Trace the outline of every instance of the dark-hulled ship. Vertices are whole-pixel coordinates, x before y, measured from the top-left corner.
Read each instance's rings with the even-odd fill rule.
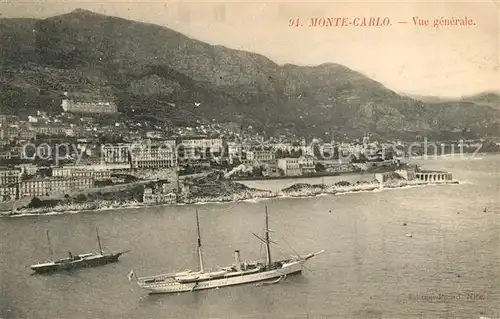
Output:
[[[68,251],[69,257],[53,261],[37,263],[30,266],[31,269],[37,273],[48,273],[79,268],[92,267],[117,262],[119,257],[123,254],[129,251],[129,250],[116,253],[105,253],[102,248],[98,230],[96,229],[99,252],[93,253],[95,252],[75,255]],[[47,238],[51,255],[52,253],[48,231],[47,232]]]

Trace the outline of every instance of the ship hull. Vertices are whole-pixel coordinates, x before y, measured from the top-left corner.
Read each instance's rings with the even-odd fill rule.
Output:
[[[204,281],[189,283],[184,283],[174,282],[153,284],[143,284],[139,283],[139,286],[144,289],[148,290],[150,294],[164,294],[186,292],[202,290],[213,289],[221,287],[254,283],[275,279],[286,275],[299,274],[302,270],[303,261],[299,261],[285,265],[282,268],[250,274],[235,276],[212,279]]]
[[[82,268],[94,267],[104,265],[111,263],[117,262],[119,257],[124,253],[117,253],[108,255],[100,256],[93,258],[86,259],[68,262],[66,263],[59,263],[44,265],[37,265],[31,266],[32,270],[39,274],[44,273],[48,273],[67,270]]]

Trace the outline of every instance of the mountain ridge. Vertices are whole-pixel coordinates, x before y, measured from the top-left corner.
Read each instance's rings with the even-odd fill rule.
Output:
[[[405,94],[407,96],[425,103],[435,104],[438,103],[464,103],[477,105],[482,106],[488,106],[500,111],[500,92],[496,91],[485,91],[470,95],[466,95],[459,97],[448,97],[428,96]]]
[[[86,10],[75,10],[69,13],[36,21],[10,22],[0,18],[0,44],[4,49],[0,50],[0,68],[4,71],[0,78],[0,101],[8,112],[28,111],[38,108],[57,110],[63,91],[87,92],[112,96],[117,100],[120,111],[134,119],[139,112],[173,126],[211,120],[237,122],[244,126],[251,125],[257,130],[275,133],[290,132],[305,135],[320,135],[326,133],[360,135],[369,132],[385,137],[404,135],[423,136],[466,130],[479,134],[496,134],[498,130],[498,113],[493,107],[462,101],[448,101],[436,104],[423,102],[401,95],[360,73],[336,63],[324,63],[316,66],[280,65],[263,55],[206,43],[189,37],[166,27],[113,17]],[[193,102],[203,103],[198,108]]]

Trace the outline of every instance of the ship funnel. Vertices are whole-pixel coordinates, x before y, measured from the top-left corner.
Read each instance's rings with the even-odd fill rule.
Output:
[[[241,265],[240,254],[239,250],[235,250],[234,252],[235,264],[237,270],[240,271],[241,271]]]

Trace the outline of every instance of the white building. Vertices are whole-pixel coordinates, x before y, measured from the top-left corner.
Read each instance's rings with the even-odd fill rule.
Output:
[[[24,175],[34,175],[38,172],[38,168],[36,165],[29,163],[22,163],[24,164],[19,164],[15,166],[17,168],[21,170],[21,174]]]
[[[307,156],[301,156],[299,159],[299,164],[302,170],[302,173],[305,174],[315,173],[316,171],[313,157],[309,155],[305,155]]]
[[[32,123],[36,123],[38,122],[38,118],[33,116],[28,116],[28,121]]]
[[[0,202],[7,201],[11,201],[16,199],[17,197],[17,185],[0,185]]]
[[[8,168],[4,167],[6,168],[0,168],[0,185],[7,185],[14,184],[19,182],[21,178],[22,170],[17,168],[15,169]]]
[[[280,150],[284,152],[290,152],[294,151],[296,152],[301,151],[303,156],[304,155],[314,155],[314,149],[312,145],[306,145],[304,140],[300,143],[277,143],[272,146],[276,150]]]
[[[72,100],[64,99],[62,101],[61,106],[65,112],[78,113],[117,113],[117,106],[114,102],[104,101],[80,102],[76,102]]]
[[[227,144],[228,148],[228,152],[227,156],[229,160],[230,163],[233,163],[235,159],[237,159],[241,162],[245,157],[246,159],[247,152],[251,151],[252,146],[253,145],[249,143],[233,142],[228,142]]]
[[[251,150],[246,152],[246,159],[249,161],[260,163],[267,163],[271,162],[275,160],[275,154],[274,150]]]
[[[53,177],[88,177],[93,178],[94,181],[99,181],[111,179],[111,172],[108,170],[94,170],[86,169],[80,166],[76,167],[70,166],[65,166],[61,167],[52,167],[51,171]]]
[[[228,152],[227,156],[230,163],[233,163],[234,160],[237,159],[241,161],[242,157],[243,150],[242,148],[242,144],[238,142],[228,142],[227,144],[228,148]]]
[[[278,167],[283,171],[286,176],[297,176],[302,175],[302,170],[298,158],[281,158],[279,159],[278,160]]]
[[[212,139],[208,138],[193,138],[189,139],[183,139],[181,143],[184,151],[184,159],[191,159],[195,160],[205,158],[212,156],[219,156],[224,153],[224,149],[223,140],[220,138],[216,138]]]
[[[113,145],[101,145],[101,155],[104,163],[113,163],[111,164],[120,163],[129,163],[129,159],[131,144],[117,144]]]
[[[164,193],[154,193],[152,189],[147,187],[144,191],[143,197],[143,201],[144,203],[153,204],[157,204],[161,203],[166,204],[172,204],[176,203],[177,199],[177,195],[174,193],[162,194]]]
[[[176,142],[173,139],[169,141],[165,141],[160,144],[152,144],[138,145],[132,148],[130,152],[131,162],[131,168],[145,168],[149,169],[154,168],[165,168],[177,166]]]
[[[82,191],[94,187],[94,180],[90,177],[52,177],[50,178],[36,178],[28,180],[24,180],[19,183],[19,198],[28,197],[46,196],[56,194],[66,194],[77,191]]]

